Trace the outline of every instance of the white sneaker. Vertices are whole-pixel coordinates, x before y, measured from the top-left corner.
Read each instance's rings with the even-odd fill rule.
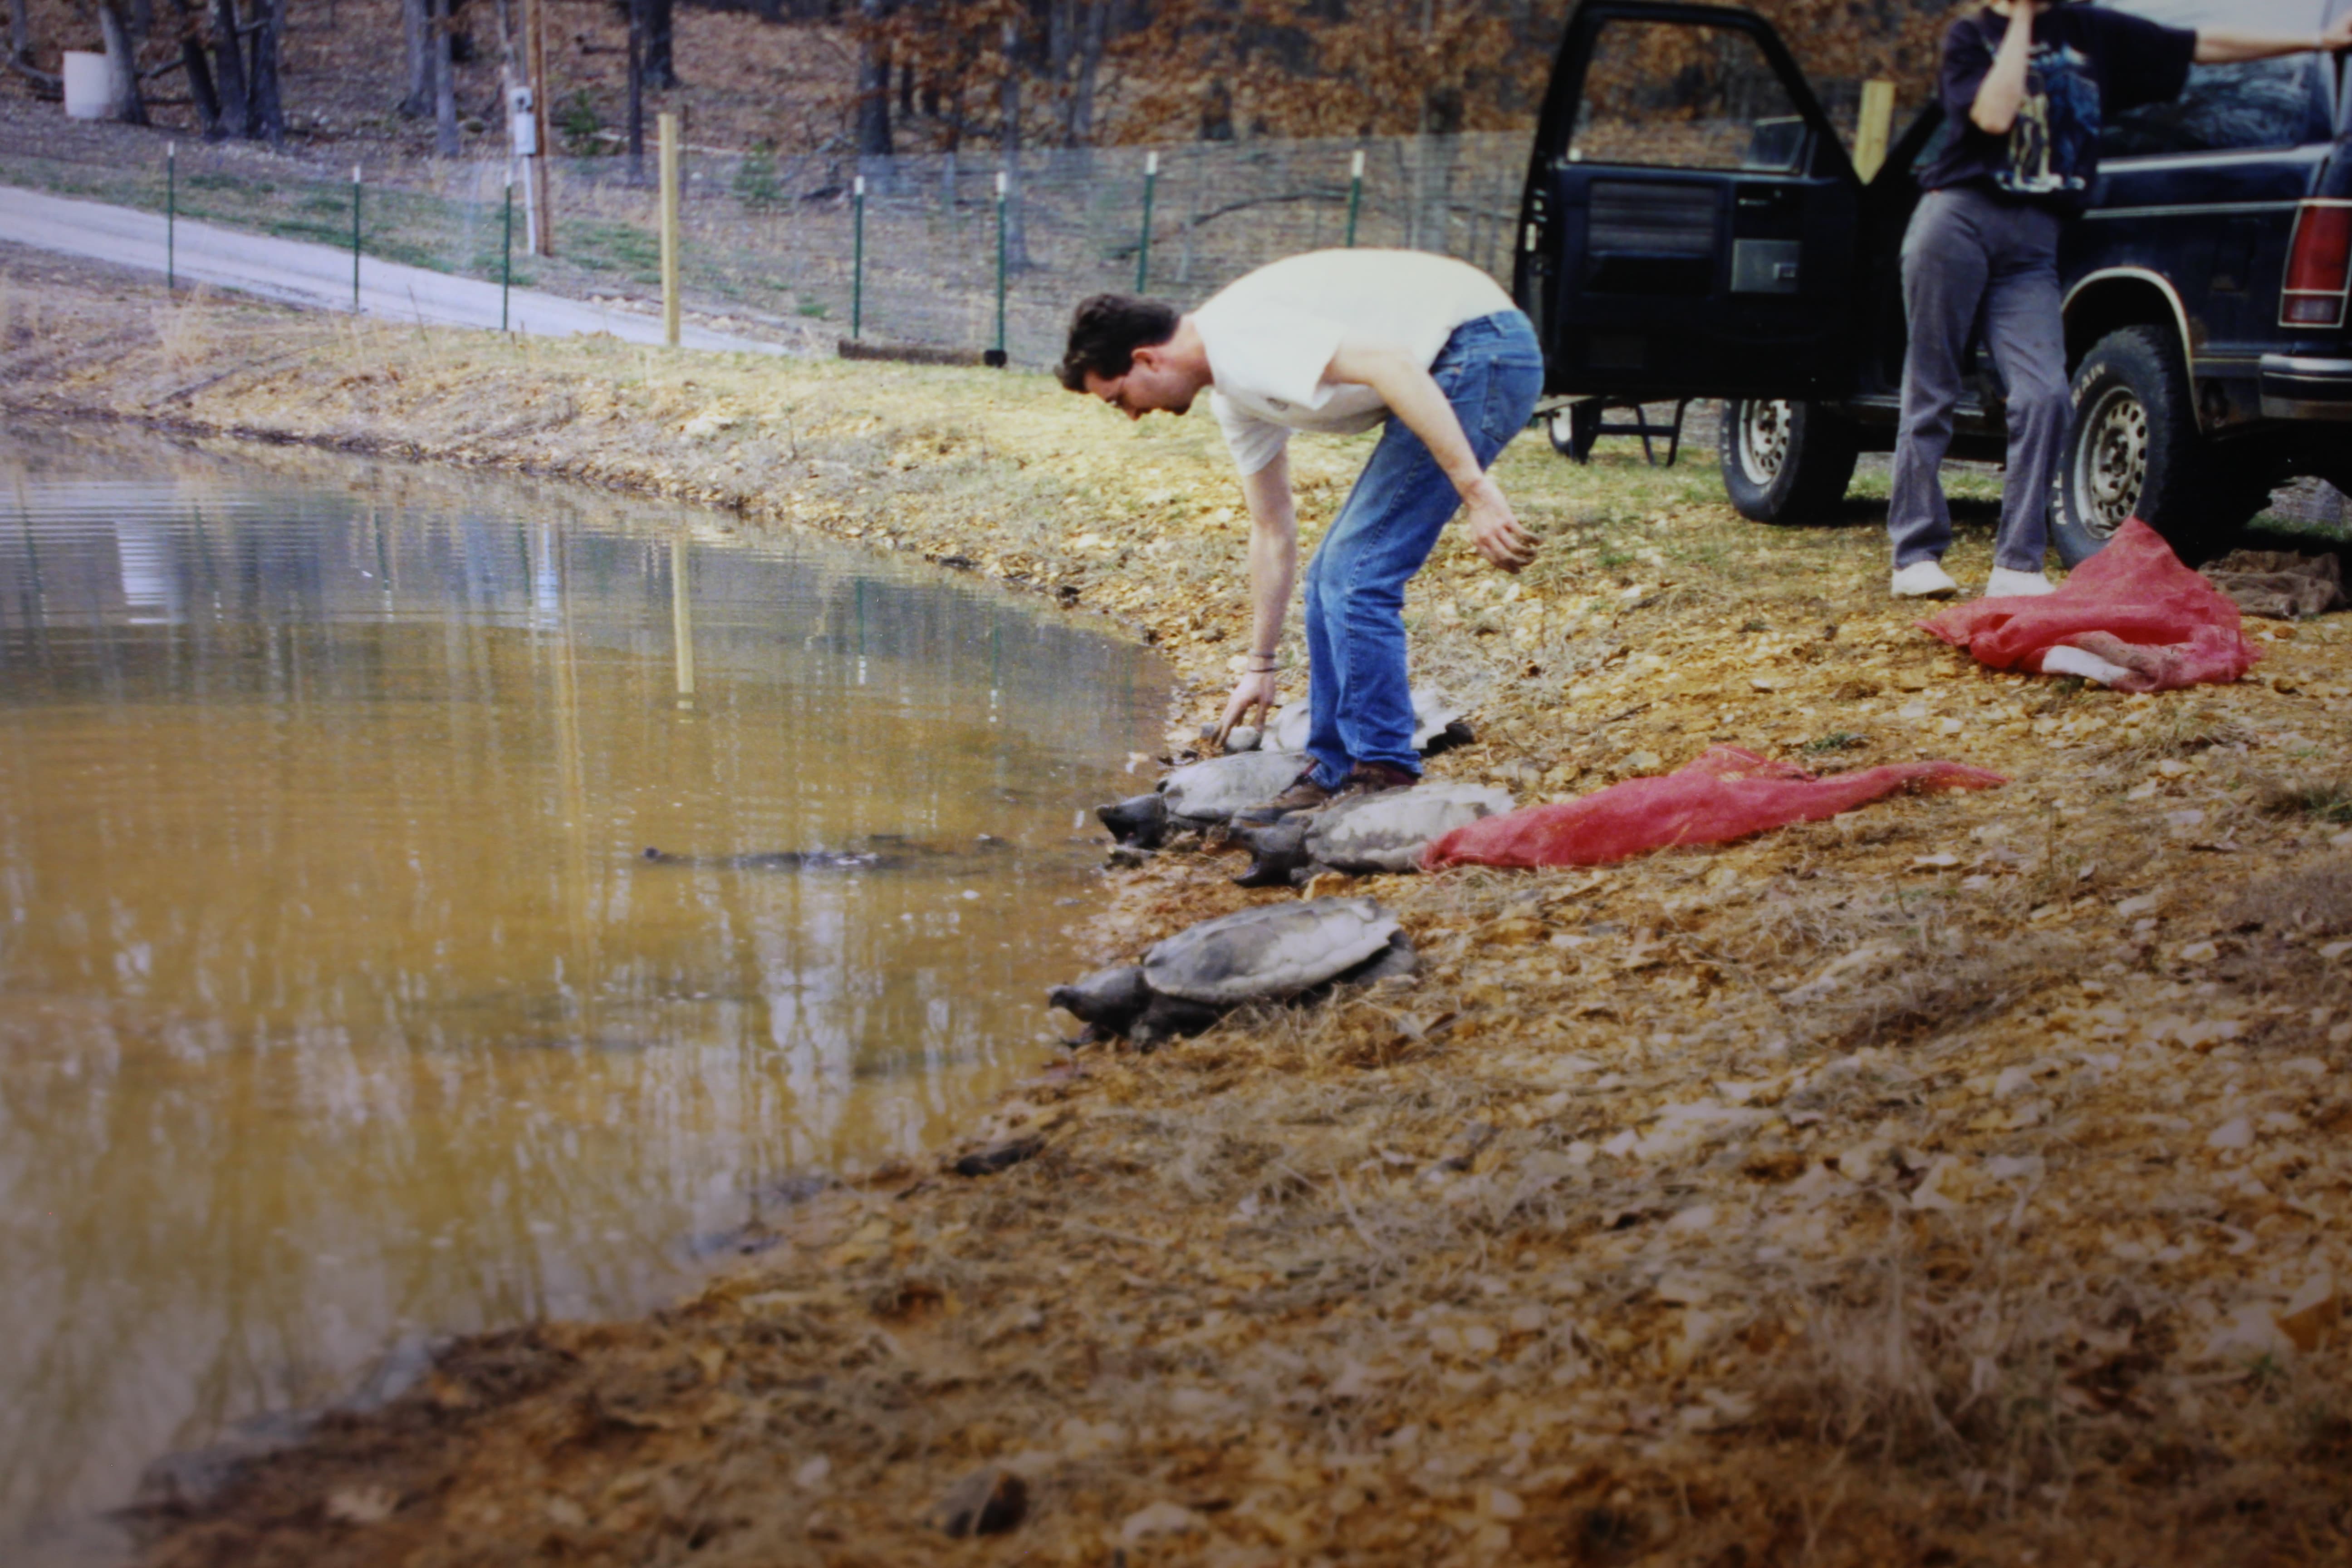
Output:
[[[2045,595],[2056,592],[2056,586],[2041,572],[2021,572],[1996,566],[1992,569],[1983,594],[1984,598]]]
[[[1894,572],[1891,581],[1891,593],[1899,598],[1942,598],[1951,596],[1958,591],[1958,584],[1933,558],[1917,562]]]

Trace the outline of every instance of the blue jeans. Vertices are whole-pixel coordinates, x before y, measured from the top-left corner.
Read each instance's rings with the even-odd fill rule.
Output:
[[[1310,731],[1307,745],[1318,784],[1338,789],[1358,763],[1381,763],[1419,774],[1402,611],[1404,585],[1423,565],[1443,529],[1461,505],[1454,489],[1422,440],[1393,416],[1370,460],[1318,547],[1305,574],[1305,620],[1309,666]],[[1527,316],[1509,310],[1457,327],[1430,372],[1453,407],[1483,469],[1528,422],[1544,379],[1541,353]]]

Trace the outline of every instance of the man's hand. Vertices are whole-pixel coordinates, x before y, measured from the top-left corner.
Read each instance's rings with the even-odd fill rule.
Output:
[[[1254,710],[1257,712],[1257,726],[1263,730],[1268,713],[1278,702],[1277,679],[1273,671],[1245,673],[1230,697],[1213,737],[1213,743],[1222,750],[1230,733]]]
[[[2352,11],[2347,11],[2325,30],[2320,39],[2323,51],[2339,53],[2352,51]]]
[[[1538,540],[1517,521],[1509,503],[1490,476],[1482,475],[1476,483],[1463,493],[1472,540],[1478,552],[1503,571],[1517,574],[1533,562],[1538,551]]]

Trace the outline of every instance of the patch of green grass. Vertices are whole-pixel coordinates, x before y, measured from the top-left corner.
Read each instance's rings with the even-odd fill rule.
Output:
[[[1858,733],[1843,731],[1835,731],[1804,742],[1800,749],[1807,754],[1823,754],[1859,748],[1869,744],[1866,737]]]
[[[2341,776],[2332,779],[2282,785],[2270,792],[2264,803],[2271,814],[2279,816],[2305,815],[2331,824],[2352,826],[2352,776]]]
[[[586,269],[615,272],[641,283],[657,285],[661,280],[657,236],[626,225],[585,219],[563,225],[558,236],[558,250],[570,260]]]

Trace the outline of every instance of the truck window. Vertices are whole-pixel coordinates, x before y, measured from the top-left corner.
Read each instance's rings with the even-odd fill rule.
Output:
[[[2239,65],[2194,67],[2180,99],[2138,109],[2115,118],[2103,126],[2102,153],[2110,156],[2284,148],[2330,141],[2335,116],[2335,75],[2316,54]],[[2179,27],[2223,26],[2244,31],[2316,34],[2326,23],[2327,0],[2108,0],[2108,7]]]
[[[1730,28],[1612,20],[1597,37],[1565,154],[1568,161],[1696,170],[1799,171],[1809,142],[1801,111],[1751,36]]]

